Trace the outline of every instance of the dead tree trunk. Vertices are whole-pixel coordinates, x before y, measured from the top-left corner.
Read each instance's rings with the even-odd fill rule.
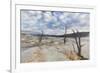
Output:
[[[43,34],[44,34],[43,30],[40,31],[42,32],[39,38],[39,43],[41,43],[43,38]]]
[[[76,53],[80,56],[82,56],[81,53],[81,39],[78,29],[76,33],[74,30],[72,30],[74,35],[75,42],[78,49],[78,53]]]
[[[64,37],[64,45],[66,43],[67,31],[67,26],[65,26],[65,30]]]
[[[82,51],[82,46],[85,46],[81,44],[81,37],[78,30],[75,30],[78,32],[76,32],[73,30],[72,29],[74,36],[75,42],[78,50],[77,54],[80,58],[80,60],[88,60],[88,58],[85,58],[84,55],[83,57],[81,53]],[[73,44],[72,43],[74,50],[75,52],[75,48]]]

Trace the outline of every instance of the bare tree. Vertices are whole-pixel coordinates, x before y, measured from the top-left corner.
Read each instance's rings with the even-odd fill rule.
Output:
[[[64,45],[66,43],[67,31],[67,25],[65,25],[65,29],[64,38]]]
[[[44,27],[40,25],[41,32],[39,39],[39,43],[41,43],[43,38],[44,32],[42,28],[41,27]],[[42,11],[41,15],[42,15],[39,22],[42,24],[44,24],[44,15],[45,11]]]
[[[41,43],[43,38],[44,33],[42,29],[41,32],[39,39],[39,43]]]
[[[72,29],[74,36],[75,42],[78,49],[78,55],[81,56],[81,47],[82,49],[81,42],[81,38],[78,30],[75,30],[78,32],[76,32],[73,30]]]
[[[81,53],[82,51],[82,46],[85,46],[81,44],[81,37],[78,30],[76,28],[76,32],[73,30],[72,29],[74,36],[75,42],[78,50],[77,54],[80,58],[82,60],[87,60],[87,58],[84,58]],[[73,45],[72,43],[74,50],[75,51],[74,43]]]

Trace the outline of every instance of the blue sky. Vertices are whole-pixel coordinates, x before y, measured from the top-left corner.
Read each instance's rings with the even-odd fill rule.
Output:
[[[89,31],[89,13],[77,12],[71,12],[55,11],[42,11],[26,10],[21,10],[21,30],[24,31],[40,32],[42,31],[40,30],[43,30],[45,34],[63,34],[64,32],[65,26],[67,27],[67,31],[70,33],[72,29],[78,29],[80,31]]]

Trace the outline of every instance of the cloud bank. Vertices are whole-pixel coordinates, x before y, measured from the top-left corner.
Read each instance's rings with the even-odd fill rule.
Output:
[[[78,29],[80,31],[89,31],[89,15],[90,15],[89,13],[79,12],[71,12],[55,11],[36,11],[32,10],[34,11],[30,10],[21,10],[21,31],[30,31],[34,33],[35,32],[41,32],[41,30],[43,30],[45,34],[63,34],[64,32],[65,27],[67,27],[67,31],[70,33],[72,29]]]

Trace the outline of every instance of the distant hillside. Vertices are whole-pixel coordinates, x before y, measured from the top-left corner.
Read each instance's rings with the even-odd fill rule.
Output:
[[[64,35],[53,35],[43,34],[44,37],[65,37],[63,36],[69,37],[73,37],[81,35],[79,36],[81,37],[85,37],[89,36],[89,32],[79,32],[78,34],[76,33],[72,33]],[[31,33],[27,35],[37,36],[41,36],[41,34],[34,34]],[[25,36],[25,33],[21,33],[24,34]]]

